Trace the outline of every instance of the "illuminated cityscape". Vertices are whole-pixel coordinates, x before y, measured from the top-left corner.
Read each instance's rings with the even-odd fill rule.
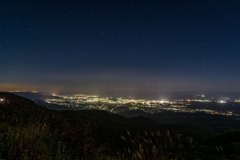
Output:
[[[239,103],[239,99],[233,100],[227,97],[213,98],[208,98],[204,95],[196,96],[200,98],[188,99],[183,99],[177,100],[173,99],[171,100],[167,99],[153,100],[144,99],[126,98],[121,98],[103,97],[95,95],[86,95],[82,94],[68,95],[60,95],[52,94],[53,97],[45,100],[48,104],[55,104],[63,106],[66,106],[66,109],[87,109],[102,110],[106,110],[115,113],[131,110],[141,110],[148,113],[156,113],[164,111],[180,112],[184,113],[204,113],[214,115],[230,116],[234,116],[238,117],[240,115],[230,110],[225,110],[209,109],[208,107],[202,108],[191,108],[191,105],[195,103],[202,105],[209,104],[213,105],[216,104],[223,105],[229,103]]]

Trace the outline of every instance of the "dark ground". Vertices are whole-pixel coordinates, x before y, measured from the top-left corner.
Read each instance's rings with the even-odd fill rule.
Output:
[[[73,159],[90,159],[97,160],[104,159],[123,160],[127,159],[145,160],[149,159],[154,160],[183,159],[214,159],[219,160],[236,159],[240,159],[240,125],[239,121],[232,118],[228,118],[220,116],[214,116],[203,114],[192,114],[165,112],[152,115],[142,113],[142,116],[134,117],[135,112],[122,113],[124,116],[114,114],[104,111],[87,110],[77,111],[60,111],[50,110],[40,106],[29,100],[9,93],[0,93],[0,97],[5,98],[5,102],[0,104],[0,159],[28,159],[34,160],[37,159],[54,159],[58,160]]]

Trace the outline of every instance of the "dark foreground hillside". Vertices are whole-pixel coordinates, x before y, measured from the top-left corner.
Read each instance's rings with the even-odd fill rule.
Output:
[[[240,134],[238,126],[232,125],[228,130],[225,125],[224,134],[221,127],[221,123],[216,123],[217,126],[213,126],[214,118],[210,118],[210,126],[202,122],[199,124],[183,123],[170,124],[163,121],[160,123],[159,117],[156,121],[152,119],[144,117],[125,118],[121,116],[102,111],[87,110],[83,111],[57,111],[49,110],[38,105],[27,99],[7,93],[0,93],[0,98],[5,99],[0,104],[0,159],[23,160],[39,160],[45,159],[54,160],[76,160],[80,159],[87,160],[143,160],[154,160],[187,159],[191,160],[196,159],[214,159],[219,160],[236,159],[240,159]],[[231,120],[231,124],[239,122]],[[222,131],[217,133],[218,128]],[[185,119],[189,118],[184,115]],[[163,115],[159,114],[158,117]]]

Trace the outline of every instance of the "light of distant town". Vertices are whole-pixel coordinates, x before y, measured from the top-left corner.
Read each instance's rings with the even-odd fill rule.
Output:
[[[240,103],[240,99],[236,99],[235,101],[236,103]]]
[[[161,104],[168,103],[170,101],[163,99],[161,100],[160,101]]]
[[[219,100],[218,103],[223,104],[228,103],[224,100]]]
[[[2,103],[6,100],[4,98],[0,98],[0,103]]]

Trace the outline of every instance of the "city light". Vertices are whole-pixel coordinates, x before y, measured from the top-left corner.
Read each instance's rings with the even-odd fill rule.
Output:
[[[235,101],[236,103],[240,103],[240,99],[236,99]]]
[[[192,103],[202,103],[204,106],[204,103],[218,103],[223,104],[231,102],[229,98],[225,97],[221,97],[216,101],[206,97],[199,99],[189,99],[173,100],[175,99],[168,100],[164,99],[156,100],[143,99],[127,98],[121,98],[103,97],[94,95],[75,94],[77,95],[58,95],[57,97],[53,97],[45,100],[48,104],[55,104],[64,106],[67,108],[73,108],[84,109],[105,110],[111,112],[117,113],[118,112],[122,112],[128,110],[141,110],[148,113],[156,113],[164,111],[168,111],[184,113],[202,113],[214,115],[229,116],[239,116],[233,112],[227,110],[223,111],[219,111],[210,109],[199,109],[195,108],[195,109],[188,107]]]
[[[218,100],[220,101],[216,101],[220,104],[226,104],[228,102],[224,100]]]
[[[0,98],[0,103],[2,103],[6,100],[4,98]]]
[[[159,101],[161,104],[170,103],[168,100],[163,99]]]

